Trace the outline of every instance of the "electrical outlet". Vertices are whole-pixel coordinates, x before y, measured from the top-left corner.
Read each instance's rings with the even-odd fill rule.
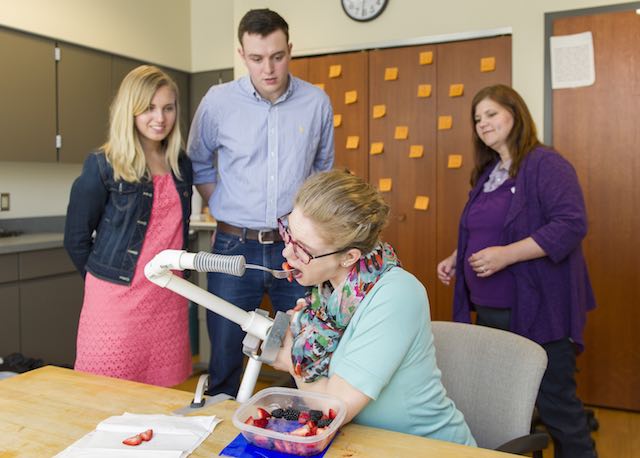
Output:
[[[10,209],[10,194],[8,193],[1,193],[0,196],[0,211],[9,211]]]

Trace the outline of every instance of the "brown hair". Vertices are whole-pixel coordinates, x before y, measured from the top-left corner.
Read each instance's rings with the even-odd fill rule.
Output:
[[[238,39],[242,47],[242,39],[245,33],[250,34],[258,34],[263,38],[280,29],[285,35],[287,43],[289,42],[289,30],[288,23],[276,12],[266,8],[264,9],[254,9],[247,12],[240,21],[238,28]]]
[[[471,114],[474,149],[474,168],[471,174],[471,186],[475,185],[486,166],[496,159],[497,153],[480,139],[475,128],[476,123],[475,118],[477,105],[485,99],[489,99],[497,103],[509,111],[513,118],[513,126],[507,138],[507,143],[512,161],[509,172],[510,177],[515,177],[524,158],[534,147],[540,145],[535,124],[527,106],[522,98],[515,90],[508,86],[500,84],[481,89],[473,99],[471,107]]]
[[[389,211],[389,207],[377,189],[359,177],[352,174],[345,170],[332,170],[325,172],[319,173],[307,179],[298,192],[295,201],[295,206],[307,217],[314,221],[321,236],[327,243],[340,248],[357,248],[364,254],[371,252],[379,242],[381,230],[386,226]]]

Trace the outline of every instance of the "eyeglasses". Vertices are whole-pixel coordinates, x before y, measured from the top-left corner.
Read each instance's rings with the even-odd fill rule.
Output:
[[[291,244],[295,255],[304,265],[309,264],[312,260],[343,252],[348,249],[345,248],[324,254],[315,256],[311,254],[294,240],[291,235],[288,226],[288,216],[284,216],[277,219],[279,233],[285,244]]]

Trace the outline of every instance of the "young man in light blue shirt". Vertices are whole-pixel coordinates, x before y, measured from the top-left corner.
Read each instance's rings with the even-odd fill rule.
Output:
[[[202,100],[193,120],[189,137],[188,152],[193,164],[194,183],[218,223],[213,250],[217,254],[244,255],[247,262],[280,269],[283,262],[282,252],[284,245],[277,231],[277,218],[290,213],[294,196],[299,186],[313,173],[331,169],[334,157],[333,113],[329,98],[322,90],[289,74],[291,47],[286,20],[269,9],[250,10],[239,23],[238,36],[241,46],[238,51],[246,65],[249,75],[228,83],[212,87]],[[249,271],[242,277],[213,273],[208,273],[208,288],[210,292],[246,310],[253,310],[259,306],[265,293],[269,294],[274,311],[291,309],[305,291],[300,285],[277,279],[258,271]],[[242,370],[242,341],[244,333],[239,326],[208,310],[207,319],[211,348],[209,394],[225,393],[236,396]]]

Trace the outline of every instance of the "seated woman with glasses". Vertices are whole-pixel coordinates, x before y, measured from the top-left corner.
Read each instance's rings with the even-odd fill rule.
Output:
[[[346,421],[469,445],[476,445],[462,414],[446,395],[436,363],[428,300],[424,287],[414,276],[402,269],[393,248],[378,238],[388,219],[389,208],[377,190],[363,180],[344,171],[335,170],[313,175],[303,184],[296,197],[293,210],[287,218],[280,218],[279,225],[285,245],[283,255],[291,267],[297,270],[295,280],[302,285],[313,287],[309,295],[299,304],[274,367],[291,373],[299,389],[326,393],[342,399],[347,405]]]

